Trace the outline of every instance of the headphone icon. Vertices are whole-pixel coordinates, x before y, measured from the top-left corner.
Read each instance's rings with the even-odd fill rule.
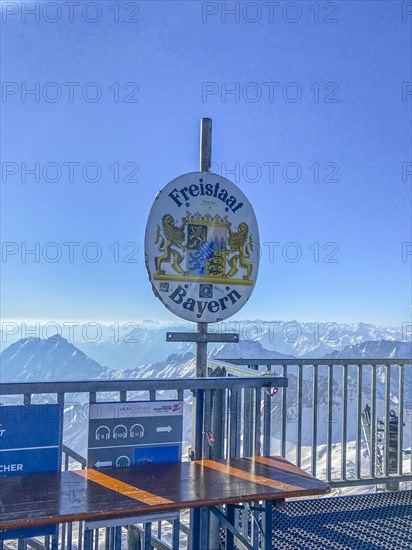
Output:
[[[106,440],[110,439],[110,429],[106,426],[103,425],[103,426],[98,427],[95,433],[95,438],[97,441],[102,440],[100,439]]]
[[[123,425],[118,425],[114,428],[113,433],[113,437],[114,439],[123,438],[123,439],[127,437],[127,428]]]
[[[134,437],[141,438],[144,436],[144,427],[140,424],[134,424],[130,429],[130,437]]]
[[[119,457],[118,457],[115,464],[117,468],[118,467],[125,467],[130,466],[130,460],[128,456],[123,455]]]

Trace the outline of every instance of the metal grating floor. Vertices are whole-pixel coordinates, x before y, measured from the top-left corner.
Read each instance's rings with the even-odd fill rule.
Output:
[[[315,499],[287,502],[283,510],[273,509],[273,548],[283,550],[412,550],[412,490],[394,492]]]

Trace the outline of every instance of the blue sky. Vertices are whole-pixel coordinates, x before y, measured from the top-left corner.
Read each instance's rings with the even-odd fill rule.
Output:
[[[261,243],[280,243],[263,245],[259,278],[254,293],[237,318],[288,319],[344,322],[363,321],[384,325],[398,325],[411,319],[411,189],[412,175],[402,177],[402,163],[410,163],[412,97],[403,83],[411,81],[411,15],[403,13],[405,2],[319,2],[319,15],[312,10],[313,2],[279,2],[272,13],[264,3],[226,2],[238,15],[224,14],[224,4],[213,2],[83,2],[70,14],[61,2],[61,14],[48,2],[37,2],[37,15],[24,14],[21,3],[3,1],[1,52],[3,89],[2,105],[2,318],[30,320],[80,319],[113,321],[146,319],[171,320],[175,319],[152,294],[144,263],[143,246],[145,224],[155,193],[176,176],[198,169],[199,118],[206,115],[214,119],[213,158],[217,170],[239,185],[253,205],[259,222]],[[37,170],[40,176],[25,174],[25,167]]]

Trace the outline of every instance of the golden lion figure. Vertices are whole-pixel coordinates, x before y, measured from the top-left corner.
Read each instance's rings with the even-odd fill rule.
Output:
[[[238,266],[239,266],[247,270],[247,274],[243,276],[243,279],[250,281],[253,267],[253,265],[245,259],[250,257],[250,253],[253,249],[252,236],[250,235],[248,240],[249,227],[244,221],[239,224],[237,232],[232,230],[232,225],[229,221],[228,226],[228,241],[229,249],[227,252],[228,255],[233,253],[234,255],[228,259],[230,270],[225,276],[229,278],[233,277],[238,271]]]
[[[173,270],[181,275],[188,275],[181,266],[184,257],[174,248],[178,248],[184,252],[186,248],[183,243],[185,237],[184,230],[184,221],[180,227],[175,225],[175,221],[172,215],[167,214],[162,217],[162,222],[163,236],[159,225],[158,224],[155,243],[158,244],[159,251],[164,253],[162,255],[155,258],[155,265],[157,274],[165,274],[165,272],[162,268],[162,262],[171,262],[173,257],[173,262],[171,266]]]

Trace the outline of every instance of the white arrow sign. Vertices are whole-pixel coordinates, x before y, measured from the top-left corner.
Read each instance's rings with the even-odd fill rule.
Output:
[[[111,467],[112,465],[112,461],[107,461],[103,462],[99,461],[94,465],[98,468],[105,467]]]
[[[166,432],[171,433],[169,432],[173,429],[172,428],[169,424],[169,426],[163,427],[157,427],[156,430],[158,432]]]

